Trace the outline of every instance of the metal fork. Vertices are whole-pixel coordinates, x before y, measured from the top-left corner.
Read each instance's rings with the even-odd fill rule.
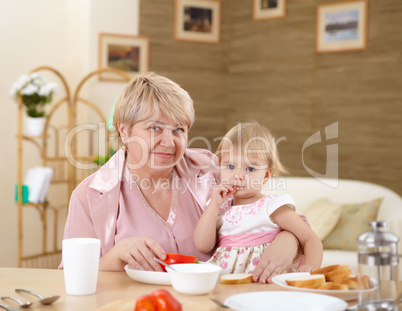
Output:
[[[209,297],[211,301],[212,301],[219,306],[223,308],[229,308],[229,307],[219,300],[211,297]]]

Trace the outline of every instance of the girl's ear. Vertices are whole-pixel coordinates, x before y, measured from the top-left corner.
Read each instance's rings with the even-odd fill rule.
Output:
[[[266,172],[263,183],[264,183],[264,184],[268,182],[269,178],[271,177],[272,169],[268,169]]]

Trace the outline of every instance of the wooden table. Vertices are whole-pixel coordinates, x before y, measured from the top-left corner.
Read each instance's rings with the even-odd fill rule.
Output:
[[[148,294],[157,289],[162,288],[166,289],[172,293],[183,305],[185,311],[195,310],[215,311],[222,309],[217,306],[209,299],[209,295],[184,295],[177,292],[170,286],[145,284],[134,281],[124,272],[108,272],[100,271],[99,274],[96,294],[84,296],[74,296],[65,294],[63,271],[54,269],[34,269],[12,268],[0,268],[0,296],[9,296],[18,298],[24,301],[31,301],[36,303],[26,310],[36,310],[59,311],[63,310],[74,311],[89,311],[94,310],[105,311],[120,310],[118,311],[134,310],[135,302],[138,297],[144,294]],[[265,285],[251,284],[231,286],[218,284],[212,295],[223,300],[234,293],[263,290],[271,290],[280,289],[278,285],[269,284]],[[15,292],[16,288],[27,289],[45,296],[60,295],[60,299],[53,303],[52,305],[44,306],[37,302],[37,298],[28,294]],[[6,304],[10,306],[17,306],[17,304],[9,300],[1,300],[1,304]]]
[[[214,291],[208,295],[184,295],[177,292],[170,286],[156,285],[139,283],[129,278],[125,272],[108,272],[100,271],[99,274],[96,294],[84,296],[74,296],[65,294],[63,271],[52,269],[33,269],[11,268],[0,268],[0,296],[10,296],[18,298],[24,301],[31,301],[36,303],[26,310],[37,310],[58,311],[62,310],[75,311],[90,311],[94,310],[101,311],[113,311],[117,310],[122,311],[133,311],[136,299],[143,294],[148,294],[157,289],[162,288],[166,289],[172,293],[183,305],[184,311],[206,311],[229,310],[217,306],[209,299],[210,295],[222,301],[232,295],[245,292],[280,290],[282,291],[286,289],[274,284],[254,284],[231,285],[218,284]],[[37,302],[37,298],[28,294],[14,292],[16,288],[28,289],[45,296],[60,295],[60,299],[51,305],[44,306]],[[17,306],[15,302],[1,300],[0,302],[12,306]],[[357,303],[357,301],[348,303],[351,305]]]

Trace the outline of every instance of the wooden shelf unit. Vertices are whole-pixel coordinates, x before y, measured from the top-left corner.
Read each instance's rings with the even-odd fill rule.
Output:
[[[47,66],[42,66],[28,72],[49,71],[60,79],[66,95],[58,101],[50,104],[50,109],[48,113],[43,135],[39,136],[28,136],[23,133],[23,124],[25,112],[23,103],[21,98],[18,99],[17,153],[17,185],[18,199],[16,203],[18,208],[18,266],[34,268],[57,268],[61,258],[60,240],[58,224],[61,209],[68,210],[68,203],[71,193],[82,179],[94,171],[85,171],[71,164],[69,159],[66,155],[64,133],[69,133],[77,124],[78,105],[82,104],[89,107],[100,119],[106,125],[107,120],[97,105],[88,100],[81,97],[79,93],[86,82],[91,78],[105,72],[110,72],[119,76],[125,81],[130,81],[132,77],[122,71],[111,68],[105,68],[94,71],[83,77],[72,97],[66,80],[57,70]],[[62,187],[67,199],[63,201],[49,202],[47,198],[44,203],[23,203],[22,199],[24,143],[30,143],[36,146],[41,165],[52,167],[54,171],[48,193],[51,191],[52,185],[58,185]],[[23,247],[24,231],[23,216],[26,208],[33,208],[39,212],[42,234],[41,249],[30,255],[25,255]],[[83,156],[78,155],[79,148],[76,141],[71,140],[70,155],[89,164],[95,158],[95,154]],[[67,108],[66,123],[55,126],[52,122],[56,113],[62,106]],[[106,150],[108,150],[109,137],[110,133],[106,130]],[[53,246],[48,245],[48,237],[50,233],[53,238]],[[53,223],[50,222],[47,216],[49,212],[53,212]],[[53,138],[52,145],[49,143]],[[65,151],[62,155],[60,150]],[[60,221],[64,224],[65,220]]]

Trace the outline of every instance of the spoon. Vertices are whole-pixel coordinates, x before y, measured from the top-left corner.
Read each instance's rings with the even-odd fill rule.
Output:
[[[0,303],[0,308],[7,309],[5,310],[12,311],[18,311],[21,310],[7,305],[1,304]]]
[[[15,301],[19,304],[21,308],[26,308],[30,307],[33,303],[31,302],[24,303],[20,300],[16,298],[3,296],[3,297],[0,298],[4,300],[7,299],[13,300]]]
[[[25,292],[36,296],[40,299],[39,302],[44,305],[48,305],[52,303],[61,297],[59,296],[55,296],[47,297],[45,298],[40,295],[30,291],[23,289],[15,289],[16,292]]]
[[[154,256],[154,260],[168,268],[174,271],[178,271],[175,269],[170,265],[169,265],[155,257]]]

